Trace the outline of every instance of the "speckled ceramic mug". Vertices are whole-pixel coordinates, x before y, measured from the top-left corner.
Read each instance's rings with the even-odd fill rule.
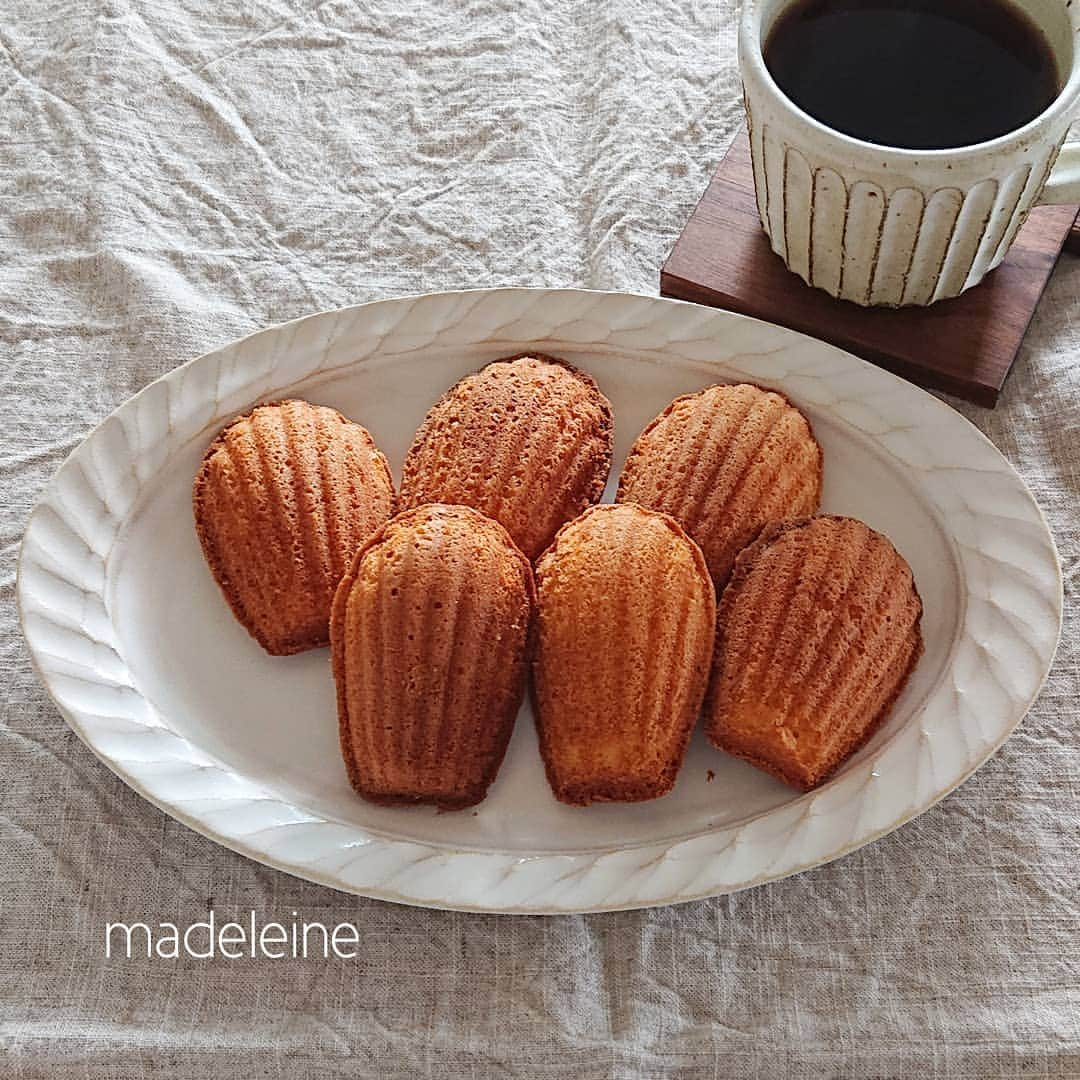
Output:
[[[790,270],[830,295],[866,306],[926,305],[957,295],[976,284],[1002,261],[1032,206],[1080,202],[1080,142],[1062,147],[1080,97],[1080,3],[1064,0],[1014,0],[1044,33],[1057,61],[1062,90],[1046,110],[1021,128],[991,141],[948,150],[913,150],[879,146],[837,132],[805,113],[782,92],[765,66],[762,49],[773,24],[795,0],[745,0],[739,35],[739,55],[749,127],[758,206],[765,231]]]

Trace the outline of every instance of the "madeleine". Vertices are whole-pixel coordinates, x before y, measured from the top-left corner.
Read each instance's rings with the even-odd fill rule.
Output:
[[[532,560],[547,547],[561,525],[601,498],[610,470],[613,434],[611,406],[592,378],[564,361],[537,354],[497,361],[458,382],[432,407],[416,434],[404,462],[401,495],[402,510],[429,502],[469,505],[504,525],[519,548]]]
[[[702,549],[717,588],[723,588],[738,552],[769,524],[808,516],[817,510],[821,495],[822,455],[806,417],[781,395],[749,384],[715,386],[678,398],[645,428],[630,450],[620,480],[617,502],[632,502],[673,516]]]
[[[705,711],[706,734],[715,747],[744,758],[803,791],[822,783],[872,735],[907,682],[923,650],[920,623],[922,606],[909,565],[886,538],[855,519],[824,516],[776,527],[740,554],[718,610],[716,655]]]
[[[632,505],[596,506],[563,528],[537,565],[537,649],[534,664],[534,695],[541,752],[553,793],[562,802],[579,805],[602,801],[638,801],[662,797],[673,786],[705,693],[714,638],[715,593],[701,552],[672,518]]]
[[[208,565],[235,617],[269,654],[285,655],[329,644],[328,623],[333,594],[354,553],[393,514],[395,497],[392,477],[386,460],[364,428],[331,409],[295,399],[260,406],[229,424],[208,447],[193,485],[195,527]]]
[[[377,803],[430,803],[447,810],[469,806],[483,800],[500,766],[525,689],[534,594],[531,566],[500,525],[468,507],[429,504],[396,516],[358,554],[336,593],[331,621],[332,662],[337,691],[341,748],[351,783],[360,796]]]

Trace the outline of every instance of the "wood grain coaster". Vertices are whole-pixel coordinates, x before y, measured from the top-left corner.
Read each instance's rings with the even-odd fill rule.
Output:
[[[806,285],[774,254],[761,227],[755,198],[748,137],[745,128],[736,138],[675,245],[661,272],[660,294],[751,315],[826,340],[913,381],[992,407],[996,402],[1045,286],[1077,217],[1077,207],[1040,207],[1032,211],[1003,263],[980,284],[959,297],[923,308],[865,309]]]

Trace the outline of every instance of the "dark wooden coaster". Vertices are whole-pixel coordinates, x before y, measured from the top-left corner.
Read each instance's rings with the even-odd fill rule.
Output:
[[[979,285],[959,297],[923,308],[865,309],[805,285],[773,252],[761,227],[754,192],[748,140],[745,129],[737,137],[675,245],[661,272],[660,294],[748,314],[821,338],[916,382],[992,407],[996,402],[1032,316],[1077,215],[1077,207],[1040,207],[1032,211],[1003,263]]]
[[[1065,250],[1074,254],[1080,254],[1080,215],[1078,215],[1068,234],[1065,245]]]

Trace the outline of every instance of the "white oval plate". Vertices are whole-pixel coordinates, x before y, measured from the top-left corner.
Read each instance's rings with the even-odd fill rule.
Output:
[[[729,313],[657,298],[567,290],[499,289],[388,300],[313,316],[255,334],[179,367],[125,403],[77,448],[56,474],[30,518],[20,557],[18,593],[24,630],[40,676],[78,736],[118,775],[167,813],[226,846],[276,868],[350,892],[435,907],[506,912],[561,913],[667,904],[742,889],[828,861],[896,828],[947,794],[999,747],[1035,699],[1049,667],[1060,629],[1062,585],[1054,544],[1039,510],[1018,476],[978,430],[935,398],[837,349],[796,333]],[[556,803],[546,786],[528,704],[523,706],[505,763],[486,801],[472,812],[370,806],[352,793],[339,755],[334,695],[326,649],[284,659],[267,657],[231,617],[202,560],[192,523],[190,492],[196,466],[213,434],[231,417],[260,401],[294,395],[334,406],[368,427],[396,470],[427,407],[456,379],[495,358],[532,349],[565,357],[592,373],[614,405],[617,448],[608,499],[632,439],[673,397],[718,381],[750,380],[780,389],[809,414],[826,456],[823,510],[860,517],[889,536],[911,564],[924,601],[926,654],[883,728],[833,781],[803,796],[695,737],[675,791],[656,803],[570,808]]]

